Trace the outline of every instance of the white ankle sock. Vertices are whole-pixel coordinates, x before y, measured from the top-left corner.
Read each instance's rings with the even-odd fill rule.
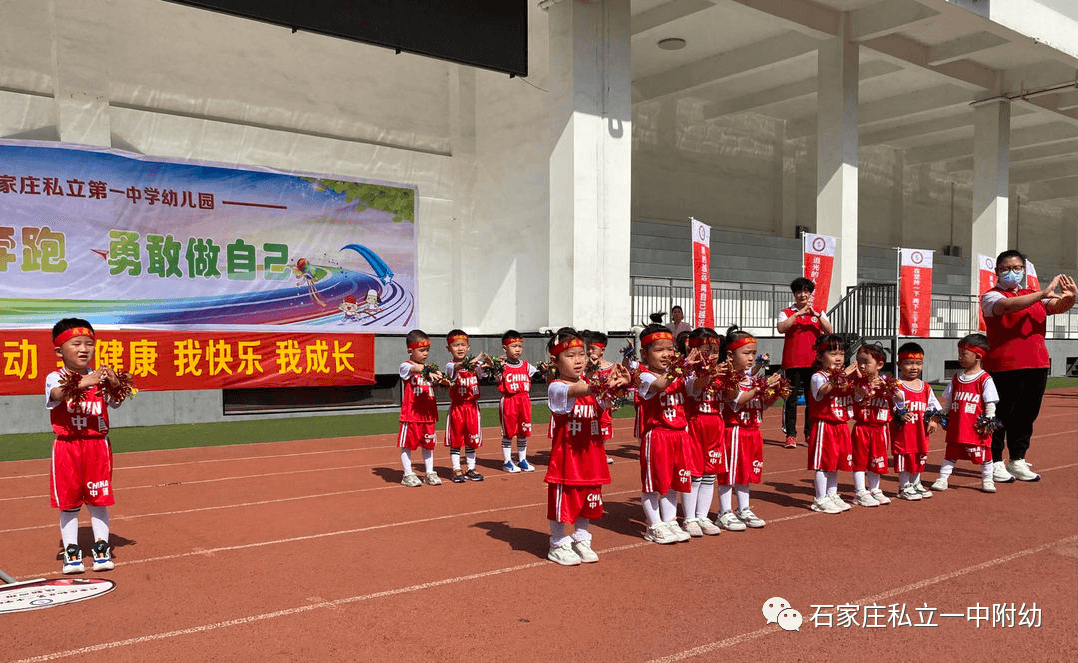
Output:
[[[826,473],[821,470],[816,470],[814,478],[814,483],[816,498],[820,499],[826,496],[827,492],[827,478]]]
[[[695,515],[699,519],[707,519],[709,515],[711,505],[713,501],[715,485],[716,475],[704,475],[701,479],[697,498]]]
[[[676,521],[677,513],[677,492],[672,490],[659,498],[659,511],[661,522],[669,522]]]
[[[953,471],[955,465],[955,461],[946,459],[944,459],[941,465],[940,473],[939,477],[944,480],[948,479],[951,475]]]
[[[405,475],[411,474],[413,471],[411,457],[411,453],[409,449],[401,449],[401,464]]]
[[[659,496],[657,492],[643,492],[641,499],[646,521],[649,526],[661,522],[659,508]]]
[[[854,481],[855,493],[860,493],[866,490],[865,482],[865,478],[866,472],[862,471],[855,471],[853,474]]]
[[[720,515],[728,512],[732,512],[732,486],[728,485],[719,485],[717,488],[719,500],[719,507]]]
[[[592,537],[589,531],[590,520],[580,517],[582,518],[577,518],[574,524],[575,529],[571,537],[574,542],[591,541]]]
[[[421,450],[426,473],[430,473],[434,472],[434,450],[425,448]]]
[[[88,506],[95,541],[99,540],[108,541],[110,530],[110,519],[107,507],[99,506]]]
[[[748,484],[735,484],[735,492],[737,496],[738,506],[739,511],[744,510],[749,508],[749,502],[750,490]]]
[[[869,471],[867,474],[868,481],[867,484],[867,488],[872,492],[879,491],[880,481],[881,475],[877,473]]]
[[[60,525],[63,544],[65,548],[69,545],[74,544],[78,545],[78,531],[79,525],[78,523],[79,509],[69,511],[60,511]]]
[[[993,480],[993,465],[992,461],[987,461],[982,466],[982,480]]]

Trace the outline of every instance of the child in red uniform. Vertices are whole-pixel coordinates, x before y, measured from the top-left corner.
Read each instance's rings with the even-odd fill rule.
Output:
[[[532,412],[530,395],[531,379],[537,369],[522,359],[523,347],[523,340],[519,332],[511,329],[502,335],[502,343],[505,354],[504,368],[497,387],[502,395],[499,408],[502,436],[503,469],[508,473],[532,472],[536,469],[527,461],[527,442],[532,433],[531,418]],[[512,463],[512,439],[515,435],[517,444],[518,464]]]
[[[869,344],[861,347],[856,356],[858,372],[863,386],[854,389],[854,414],[855,422],[852,437],[855,496],[854,503],[862,506],[873,507],[891,503],[880,488],[880,476],[888,473],[887,458],[891,447],[889,426],[894,405],[894,396],[885,392],[880,373],[885,361],[885,354],[881,345]]]
[[[52,372],[46,378],[45,394],[52,427],[56,437],[53,444],[50,469],[50,487],[51,507],[60,509],[60,526],[64,552],[63,574],[83,573],[82,552],[78,544],[78,514],[83,504],[88,507],[95,541],[92,548],[94,572],[114,569],[109,542],[109,518],[108,507],[114,504],[112,477],[112,452],[108,437],[109,427],[108,408],[119,406],[105,398],[102,385],[116,383],[117,378],[111,367],[103,366],[91,371],[95,352],[95,335],[89,322],[75,318],[65,318],[56,323],[52,331],[55,353],[63,361],[63,368]],[[62,380],[70,372],[82,376],[78,384],[84,390],[78,402],[63,400]]]
[[[923,368],[924,350],[918,343],[908,342],[898,348],[899,387],[902,399],[898,406],[902,411],[901,415],[895,417],[891,424],[892,451],[895,468],[899,476],[899,498],[914,501],[931,497],[933,493],[921,484],[920,476],[924,469],[929,447],[928,437],[938,428],[935,419],[925,422],[925,413],[931,411],[940,411],[941,407],[931,387],[920,379]]]
[[[807,413],[811,423],[808,456],[808,470],[814,470],[815,499],[810,507],[813,511],[834,514],[847,510],[851,507],[838,495],[838,471],[852,471],[852,440],[847,423],[853,416],[851,395],[844,381],[850,378],[857,369],[855,363],[846,368],[844,340],[838,335],[826,335],[820,338],[816,346],[816,365],[819,370],[811,376],[807,398]],[[833,377],[841,377],[843,382],[835,382]],[[834,371],[842,371],[837,376]]]
[[[478,381],[482,376],[481,357],[475,359],[476,364],[470,370],[461,365],[471,349],[468,335],[463,330],[455,329],[447,333],[447,347],[452,359],[445,365],[445,375],[452,382],[449,390],[451,399],[445,434],[445,445],[449,447],[454,483],[463,483],[467,480],[483,481],[484,477],[475,470],[477,449],[482,445],[480,411],[478,407],[479,390]],[[462,447],[464,448],[468,470],[464,472],[461,468],[460,455]]]
[[[987,337],[982,334],[970,334],[959,341],[959,363],[964,371],[955,374],[943,393],[942,402],[948,419],[944,460],[941,466],[940,475],[931,487],[935,492],[948,489],[948,481],[957,460],[968,459],[982,468],[982,492],[995,493],[991,452],[992,432],[983,433],[977,429],[978,419],[982,416],[994,420],[998,394],[992,378],[981,368],[981,363],[989,348]]]
[[[605,333],[596,331],[584,331],[582,335],[585,341],[587,356],[590,364],[597,375],[608,375],[615,365],[604,358],[605,350],[608,343],[608,337]],[[601,426],[604,442],[612,439],[612,412],[608,409],[603,409],[601,416]],[[608,463],[614,463],[613,458],[608,455],[606,459]]]
[[[691,448],[694,457],[690,500],[683,500],[684,518],[684,528],[691,536],[718,535],[722,530],[708,518],[714,495],[717,476],[727,471],[724,450],[724,436],[725,428],[722,411],[722,391],[711,387],[712,380],[725,374],[726,365],[722,362],[711,380],[691,380],[686,407]],[[721,339],[712,328],[698,328],[691,333],[686,343],[688,351],[697,350],[705,360],[713,355],[722,356]],[[694,502],[696,508],[691,513],[688,508]]]
[[[727,471],[718,477],[720,504],[720,513],[717,524],[724,529],[742,532],[746,527],[761,528],[767,524],[752,512],[749,505],[750,485],[760,483],[762,479],[763,455],[763,439],[759,429],[764,410],[777,400],[772,396],[765,396],[752,374],[756,364],[757,343],[753,335],[735,326],[728,328],[725,343],[728,371],[743,376],[736,384],[728,384],[723,393],[724,437],[724,447]],[[738,510],[732,511],[731,485],[737,496]],[[780,379],[777,373],[768,378],[768,384],[773,385]]]
[[[806,393],[806,405],[809,382],[814,371],[815,345],[822,334],[832,334],[832,327],[824,312],[813,309],[813,295],[816,285],[809,279],[800,276],[791,282],[790,287],[795,301],[793,305],[781,311],[776,324],[777,331],[784,335],[782,358],[782,369],[785,376],[790,382],[791,393],[784,402],[783,413],[783,429],[786,435],[785,448],[797,447],[797,398],[799,393]],[[810,418],[806,408],[804,431],[807,445],[810,427]]]
[[[549,342],[548,349],[559,375],[548,387],[548,402],[554,422],[552,448],[545,481],[548,485],[548,516],[551,534],[548,559],[565,566],[597,562],[598,557],[591,547],[590,521],[602,516],[601,486],[611,482],[600,426],[600,412],[610,405],[596,399],[583,377],[587,362],[583,338],[572,328],[561,328]],[[615,386],[628,384],[627,370],[619,367],[609,380]],[[574,523],[574,532],[568,537],[565,532],[565,523]]]
[[[672,374],[668,370],[677,354],[673,335],[664,325],[650,324],[641,333],[641,369],[637,392],[637,410],[640,432],[640,453],[642,500],[647,526],[644,539],[662,544],[668,544],[690,540],[690,535],[677,524],[677,492],[691,493],[691,476],[686,464],[690,444],[685,413],[685,380]]]
[[[400,364],[399,373],[402,383],[402,401],[399,421],[398,444],[404,476],[401,482],[406,487],[420,487],[424,481],[429,485],[440,485],[441,481],[433,467],[433,453],[436,443],[435,427],[438,417],[437,403],[432,384],[422,376],[430,350],[430,339],[422,330],[414,329],[405,337],[409,360]],[[412,468],[411,451],[421,447],[425,468],[425,477],[421,481]],[[442,374],[435,372],[429,376],[438,380]]]

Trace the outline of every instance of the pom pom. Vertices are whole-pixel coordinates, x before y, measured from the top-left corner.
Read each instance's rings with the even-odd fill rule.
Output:
[[[834,368],[829,371],[828,376],[828,381],[832,386],[832,391],[839,394],[843,394],[850,393],[854,387],[853,381],[849,377],[842,368]]]
[[[59,386],[61,390],[61,400],[65,402],[76,403],[81,402],[85,395],[86,389],[79,386],[83,375],[76,372],[65,369],[61,378]]]
[[[909,410],[905,403],[896,403],[893,409],[893,421],[895,424],[900,426],[905,424],[904,415],[909,414]]]
[[[447,388],[451,386],[451,382],[446,376],[442,375],[438,378],[434,378],[434,374],[439,373],[439,367],[434,363],[425,363],[420,373],[423,379],[433,386],[441,388]]]
[[[491,383],[497,383],[501,381],[504,374],[505,364],[505,359],[498,357],[491,357],[488,366],[485,367],[486,379]]]
[[[556,367],[554,363],[550,361],[545,361],[537,364],[536,367],[537,371],[536,374],[549,383],[557,379],[557,375],[558,375]]]
[[[605,374],[597,374],[588,380],[590,393],[599,401],[604,401],[608,403],[611,410],[615,410],[631,402],[630,387],[631,383],[615,386],[611,384],[610,379],[612,372]]]
[[[980,415],[976,421],[974,427],[979,436],[984,437],[991,436],[997,429],[1002,428],[1001,424],[994,416],[990,417],[985,415]]]
[[[133,396],[139,391],[133,384],[131,373],[116,373],[115,383],[107,382],[102,386],[102,391],[106,400],[117,406],[128,398]]]
[[[623,359],[627,360],[631,360],[635,358],[636,351],[632,341],[627,341],[626,346],[622,348],[621,352]]]

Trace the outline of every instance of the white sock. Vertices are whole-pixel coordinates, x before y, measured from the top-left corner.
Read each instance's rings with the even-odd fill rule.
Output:
[[[423,448],[422,453],[425,468],[425,472],[429,474],[434,472],[434,450]]]
[[[78,509],[71,511],[60,511],[60,526],[63,544],[65,548],[69,545],[74,544],[78,545],[78,530],[79,526],[78,522],[79,510]]]
[[[649,526],[661,522],[659,510],[659,495],[655,492],[644,492],[642,495],[642,505],[644,510],[646,522]]]
[[[825,472],[821,470],[816,470],[814,478],[814,482],[816,498],[820,499],[825,497],[827,493],[827,477]]]
[[[853,474],[854,481],[855,493],[860,493],[866,490],[865,479],[866,472],[862,471],[855,471]]]
[[[874,492],[880,490],[879,488],[881,475],[877,473],[869,471],[867,474],[868,480],[868,488],[870,492]]]
[[[475,469],[476,463],[476,450],[474,449],[466,448],[465,452],[467,465],[469,471]]]
[[[575,530],[571,536],[572,540],[575,542],[591,541],[592,537],[589,531],[590,520],[581,517],[576,519],[574,523]]]
[[[719,507],[720,515],[724,513],[732,512],[732,486],[728,485],[720,485],[717,487],[719,502]]]
[[[921,473],[919,472],[914,474],[913,474],[911,478],[911,483],[915,484],[915,485],[920,483],[921,481]]]
[[[911,483],[910,477],[910,473],[906,471],[899,471],[899,480],[900,488],[904,488]]]
[[[677,491],[672,490],[661,496],[659,500],[659,510],[661,521],[667,523],[672,522],[676,522],[677,512]]]
[[[507,463],[511,462],[511,456],[512,452],[511,441],[509,438],[502,438],[502,448],[503,462]]]
[[[993,465],[992,461],[987,461],[982,466],[982,480],[993,480]]]
[[[750,489],[747,484],[735,484],[735,492],[737,496],[738,506],[739,511],[744,510],[749,508],[749,501]]]
[[[697,499],[695,516],[699,519],[707,519],[713,501],[716,477],[716,475],[704,475],[701,479]]]
[[[833,471],[831,472],[826,472],[827,480],[827,495],[832,496],[837,494],[838,478],[838,471]]]
[[[88,506],[95,541],[101,540],[108,541],[110,530],[110,519],[107,507],[99,506]]]
[[[557,547],[571,543],[571,538],[565,534],[565,523],[554,521],[549,521],[551,534],[550,541],[551,547]]]
[[[413,470],[411,458],[411,453],[409,449],[406,448],[401,450],[401,464],[405,475],[413,474]]]
[[[522,462],[526,460],[527,452],[527,438],[521,438],[517,437],[517,450],[518,462]]]
[[[460,456],[460,450],[451,448],[450,452],[451,466],[454,471],[461,471]]]
[[[680,497],[682,506],[682,514],[685,519],[692,519],[696,517],[696,506],[699,494],[701,477],[691,477],[691,489],[690,493],[680,493]]]
[[[953,471],[955,465],[955,461],[946,459],[944,459],[941,465],[940,473],[939,478],[946,480],[950,477]]]

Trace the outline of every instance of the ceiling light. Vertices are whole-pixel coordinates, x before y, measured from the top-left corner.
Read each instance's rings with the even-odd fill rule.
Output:
[[[686,46],[686,40],[682,38],[666,38],[659,41],[657,44],[660,49],[667,50],[680,50]]]

